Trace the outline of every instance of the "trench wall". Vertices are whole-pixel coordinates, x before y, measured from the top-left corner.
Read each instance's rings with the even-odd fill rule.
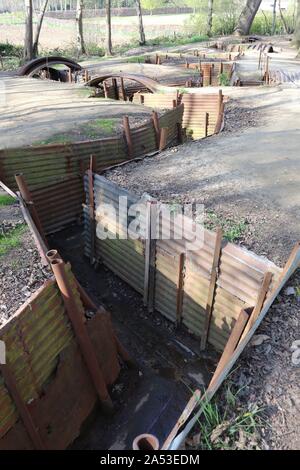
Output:
[[[60,229],[75,221],[81,216],[84,199],[83,182],[83,174],[89,166],[90,157],[94,156],[97,172],[116,164],[157,151],[158,147],[157,137],[153,122],[151,120],[137,128],[131,129],[132,152],[130,155],[127,139],[122,135],[99,140],[82,142],[66,145],[50,145],[0,150],[0,178],[11,190],[18,190],[14,177],[15,173],[22,173],[29,188],[44,230],[47,234]],[[178,131],[177,124],[182,124],[183,106],[180,105],[167,111],[159,117],[159,126],[168,128],[166,145],[170,144],[177,139]]]
[[[174,234],[180,231],[175,222],[170,240],[160,238],[150,248],[146,238],[141,235],[138,239],[122,239],[128,228],[114,223],[109,215],[103,216],[97,212],[104,203],[114,206],[117,217],[119,213],[119,196],[127,197],[127,206],[138,202],[138,197],[119,187],[102,176],[94,174],[93,192],[94,196],[95,221],[91,221],[89,213],[89,183],[86,177],[85,186],[87,197],[84,213],[85,233],[85,254],[99,260],[142,295],[149,308],[154,308],[171,321],[184,324],[195,336],[202,337],[205,332],[209,300],[212,296],[211,319],[208,334],[208,342],[222,352],[229,337],[241,309],[255,307],[264,276],[268,270],[272,273],[271,289],[281,273],[281,269],[266,259],[258,257],[253,253],[223,239],[216,267],[214,265],[214,260],[217,249],[217,236],[215,232],[204,230],[203,246],[195,251],[186,251],[185,244],[193,236],[189,228],[181,240],[175,239]],[[141,212],[140,223],[146,230],[150,214]],[[98,229],[105,226],[109,234],[109,239],[100,239]],[[159,218],[154,220],[159,233],[162,234],[164,230]],[[96,232],[93,236],[96,224]]]
[[[48,280],[0,329],[0,338],[6,344],[6,365],[0,366],[0,449],[30,449],[34,447],[21,419],[15,402],[5,382],[2,368],[7,367],[14,378],[16,387],[36,426],[37,431],[47,449],[65,449],[79,434],[81,425],[91,412],[97,400],[97,396],[84,363],[59,290],[54,280]],[[120,371],[113,332],[109,317],[98,313],[86,323],[106,384],[112,384],[116,379]],[[74,298],[83,317],[84,311],[70,266],[66,265],[68,279],[72,287]]]

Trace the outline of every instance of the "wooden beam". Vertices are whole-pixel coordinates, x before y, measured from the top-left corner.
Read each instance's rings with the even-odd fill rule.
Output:
[[[205,350],[208,337],[213,307],[215,292],[219,266],[221,251],[223,233],[221,228],[217,228],[215,245],[213,258],[211,276],[210,282],[207,302],[206,309],[206,313],[205,324],[203,333],[201,337],[201,350]]]

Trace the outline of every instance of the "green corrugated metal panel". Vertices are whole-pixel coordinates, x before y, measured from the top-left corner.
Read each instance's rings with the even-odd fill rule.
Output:
[[[55,281],[49,280],[32,296],[0,330],[0,337],[6,346],[7,362],[16,381],[19,392],[26,403],[41,395],[44,385],[51,376],[55,369],[59,355],[74,339],[73,331],[65,310],[62,298]],[[0,438],[14,425],[18,418],[18,413],[0,375]],[[68,277],[76,300],[82,314],[84,310],[76,286],[74,277],[68,265],[67,266]]]

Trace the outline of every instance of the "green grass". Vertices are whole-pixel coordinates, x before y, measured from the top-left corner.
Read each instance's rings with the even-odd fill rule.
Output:
[[[21,243],[21,239],[22,235],[26,232],[27,228],[28,227],[24,224],[20,224],[22,225],[19,225],[15,228],[7,233],[4,233],[0,234],[0,256],[2,256],[6,254],[12,249],[18,247]]]
[[[203,413],[198,422],[198,429],[196,429],[200,436],[198,447],[202,450],[227,450],[241,448],[259,448],[259,428],[266,425],[263,409],[256,406],[250,409],[239,406],[238,396],[241,389],[236,392],[232,391],[232,384],[230,383],[226,386],[225,393],[225,399],[222,406],[214,399],[204,405]]]
[[[37,146],[55,144],[68,144],[72,143],[72,139],[66,134],[57,134],[53,136],[52,136],[47,139],[42,140],[34,142],[33,145],[33,146]]]
[[[16,200],[12,196],[5,194],[4,195],[0,195],[0,206],[5,206],[13,204]]]
[[[109,134],[109,135],[115,132],[115,120],[113,119],[96,119],[98,120],[90,121],[84,125],[80,126],[80,130],[88,137],[93,139],[94,138],[99,138],[101,132],[102,133]]]
[[[237,221],[230,219],[222,218],[216,214],[212,211],[207,211],[205,225],[209,229],[214,229],[217,227],[221,227],[223,231],[224,237],[226,239],[230,242],[234,242],[240,240],[244,234],[247,228],[247,224],[244,219]]]

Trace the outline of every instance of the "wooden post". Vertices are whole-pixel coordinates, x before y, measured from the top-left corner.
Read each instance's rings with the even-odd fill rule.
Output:
[[[177,100],[176,99],[172,100],[173,109],[174,108],[178,107],[177,106]]]
[[[209,65],[209,85],[213,84],[212,83],[212,67],[213,66]]]
[[[114,78],[112,80],[113,87],[114,89],[115,99],[117,100],[121,99],[119,97],[119,93],[118,89],[117,80],[118,79]]]
[[[158,210],[157,201],[151,201],[150,212],[150,226],[149,255],[149,270],[148,293],[148,311],[151,313],[154,309],[155,285],[156,260],[156,240],[159,235],[159,222],[157,225]]]
[[[156,111],[152,111],[152,120],[155,133],[156,144],[157,148],[159,148],[160,140],[160,131],[158,115]]]
[[[177,140],[179,144],[182,144],[183,142],[183,138],[182,125],[179,121],[176,125],[177,129]]]
[[[126,93],[124,85],[124,80],[122,76],[120,79],[121,89],[123,101],[126,101]]]
[[[149,284],[150,262],[150,253],[151,231],[151,201],[147,201],[146,212],[146,216],[145,239],[145,261],[144,284],[144,289],[143,300],[144,306],[148,306],[149,288]]]
[[[140,102],[140,104],[144,104],[144,95],[140,94],[139,96]]]
[[[71,69],[69,67],[68,72],[68,80],[71,84],[73,80],[72,73]]]
[[[161,129],[160,136],[159,150],[161,151],[165,149],[167,145],[167,141],[169,129],[164,127],[164,128]]]
[[[206,111],[205,115],[205,119],[204,124],[205,127],[204,132],[205,130],[204,134],[206,138],[208,135],[208,125],[209,115]]]
[[[89,74],[87,69],[85,69],[84,74],[84,81],[87,82],[88,82],[89,78]]]
[[[96,164],[95,157],[92,155],[90,158],[90,167],[88,171],[88,177],[89,199],[89,207],[90,229],[90,236],[91,240],[90,247],[90,263],[93,264],[95,259],[95,250],[96,232],[95,218],[94,195],[94,178],[93,174],[96,170]]]
[[[126,140],[128,153],[129,158],[133,158],[133,146],[131,133],[128,116],[124,116],[123,119],[123,123],[125,139]]]
[[[177,285],[176,304],[176,322],[178,327],[181,322],[182,318],[182,317],[183,295],[184,297],[184,285],[185,265],[186,257],[185,253],[181,253],[179,257],[179,268]]]
[[[104,94],[105,98],[108,98],[109,96],[108,86],[106,81],[104,79],[103,84]]]
[[[36,209],[35,205],[28,187],[24,177],[22,173],[18,173],[16,174],[15,175],[15,179],[22,197],[25,202],[33,221],[39,232],[46,246],[48,247],[47,241]]]
[[[27,405],[24,401],[19,391],[15,378],[12,373],[8,364],[0,365],[0,370],[4,380],[5,385],[9,392],[15,404],[25,428],[29,435],[33,443],[36,450],[45,450],[46,447],[40,435],[37,427],[33,421],[32,417],[28,409]]]
[[[211,276],[208,294],[208,298],[206,308],[206,315],[204,329],[203,333],[201,337],[201,347],[200,345],[201,351],[205,349],[208,337],[213,307],[215,292],[218,275],[221,250],[223,233],[221,228],[217,228],[215,245],[212,266]]]
[[[261,49],[259,52],[258,68],[259,70],[261,65],[262,54]]]
[[[248,321],[249,317],[248,313],[243,309],[242,309],[237,319],[226,344],[221,357],[218,364],[209,386],[210,388],[214,384],[226,364],[231,357],[238,344],[242,334]]]

